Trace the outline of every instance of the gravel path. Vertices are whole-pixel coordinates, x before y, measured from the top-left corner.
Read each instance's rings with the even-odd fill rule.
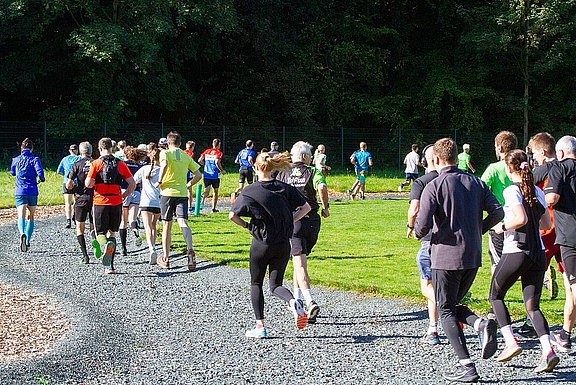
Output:
[[[45,379],[50,384],[409,384],[446,384],[439,374],[455,363],[454,354],[445,339],[439,347],[418,346],[418,339],[427,324],[424,308],[396,300],[371,298],[338,291],[315,289],[316,297],[322,308],[318,324],[296,331],[290,314],[278,299],[266,295],[266,311],[271,338],[257,341],[245,339],[243,331],[252,324],[253,314],[249,303],[248,288],[248,271],[201,261],[197,272],[187,273],[184,259],[174,261],[175,270],[164,271],[146,264],[146,256],[142,252],[117,258],[117,268],[122,274],[103,277],[101,265],[81,265],[73,231],[62,228],[62,217],[39,221],[30,253],[17,252],[16,225],[0,226],[0,283],[19,286],[49,296],[62,306],[70,320],[70,331],[47,355],[18,362],[0,364],[0,384],[40,384]],[[477,365],[484,384],[576,383],[576,357],[563,355],[557,371],[552,374],[536,375],[530,371],[538,361],[539,349],[535,341],[524,341],[523,346],[528,349],[511,363],[500,365],[491,360],[479,360]],[[469,344],[474,359],[479,356],[477,337],[470,335]]]

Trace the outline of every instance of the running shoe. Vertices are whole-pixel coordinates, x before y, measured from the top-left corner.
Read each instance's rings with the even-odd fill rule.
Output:
[[[217,209],[212,209],[212,213],[216,213],[221,212]]]
[[[134,243],[135,247],[140,247],[142,244],[142,239],[140,236],[139,232],[137,228],[133,228],[133,232],[134,238],[135,236]]]
[[[261,328],[256,327],[256,328],[248,330],[245,332],[245,336],[249,338],[263,339],[268,337],[267,330],[265,327],[259,327]]]
[[[571,343],[570,339],[562,339],[560,335],[560,332],[555,331],[550,333],[550,341],[553,346],[555,346],[558,351],[564,353],[572,353]]]
[[[81,261],[84,264],[89,264],[89,259],[88,255],[83,255]]]
[[[514,333],[521,337],[526,339],[531,338],[536,338],[537,334],[533,326],[529,324],[529,323],[525,321],[520,327],[515,329]]]
[[[114,256],[116,245],[113,241],[107,241],[104,247],[104,251],[102,259],[102,264],[106,267],[111,269],[112,264]]]
[[[496,340],[497,326],[496,321],[489,319],[484,319],[480,322],[478,334],[480,339],[481,349],[481,356],[483,359],[487,359],[493,356],[497,349],[497,338]]]
[[[307,324],[308,318],[304,308],[303,300],[298,299],[294,301],[292,311],[293,312],[296,326],[299,329],[303,329]]]
[[[403,191],[403,187],[402,184],[399,184],[398,188],[398,192],[402,192]]]
[[[65,228],[69,228],[68,229],[72,227],[71,220],[72,219],[66,219],[66,224]]]
[[[459,364],[455,367],[453,371],[443,373],[443,377],[449,381],[460,382],[477,382],[480,378],[478,374],[474,363],[469,363],[471,364],[463,365]]]
[[[439,336],[437,332],[432,332],[424,335],[420,340],[419,344],[434,346],[440,344],[440,341]]]
[[[514,342],[516,343],[510,345],[506,345],[502,352],[498,355],[497,360],[499,362],[505,362],[509,361],[513,358],[522,353],[523,349],[519,346],[517,342]]]
[[[549,266],[549,268],[546,272],[547,280],[547,288],[549,293],[550,299],[555,299],[558,295],[558,286],[556,278],[556,272],[553,266]]]
[[[28,247],[27,238],[25,234],[21,234],[20,239],[20,249],[22,252],[26,252],[28,251]]]
[[[109,266],[105,266],[104,270],[104,274],[107,275],[116,274],[116,270],[113,268]]]
[[[149,264],[151,265],[155,265],[157,262],[157,255],[156,251],[151,251],[149,255]]]
[[[204,206],[204,197],[202,196],[200,200],[200,210],[202,210]]]
[[[193,249],[189,249],[187,252],[188,264],[188,270],[192,272],[195,271],[196,267],[197,266],[195,253]]]
[[[310,304],[307,309],[308,324],[315,324],[317,321],[317,317],[320,312],[320,308],[318,304],[314,301],[311,301]]]
[[[553,349],[545,356],[542,356],[542,357],[538,365],[534,370],[534,372],[538,373],[545,372],[552,372],[555,367],[556,367],[560,360],[558,356],[555,353]]]

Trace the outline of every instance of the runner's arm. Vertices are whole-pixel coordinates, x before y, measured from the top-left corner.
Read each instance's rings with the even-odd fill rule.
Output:
[[[413,234],[416,218],[418,214],[420,207],[420,200],[418,199],[412,199],[410,202],[410,206],[408,211],[407,226],[407,231],[406,238],[410,238]]]
[[[324,218],[326,218],[330,216],[329,209],[329,203],[328,190],[326,184],[322,183],[320,183],[317,188],[318,189],[321,205],[322,211],[321,213]]]
[[[298,221],[310,212],[311,208],[310,204],[307,202],[303,205],[298,207],[296,211],[293,214],[293,221],[296,222]]]
[[[195,170],[197,171],[194,171],[194,177],[187,183],[187,187],[189,188],[193,186],[197,183],[202,179],[202,175],[199,170]]]
[[[136,184],[134,179],[133,176],[129,176],[131,177],[125,178],[125,180],[128,184],[128,188],[122,193],[122,198],[125,198],[131,194],[135,190]]]

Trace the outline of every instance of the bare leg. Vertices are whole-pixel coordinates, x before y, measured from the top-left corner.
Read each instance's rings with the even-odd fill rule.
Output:
[[[213,188],[214,192],[213,196],[212,209],[215,210],[216,208],[217,203],[218,199],[218,188]]]
[[[566,298],[564,308],[564,318],[563,329],[568,332],[572,331],[574,324],[576,320],[576,284],[570,285],[566,272],[563,273],[565,287],[566,291]]]
[[[170,252],[171,239],[171,235],[172,221],[163,221],[162,243],[163,252],[164,254],[164,258],[167,260],[169,256]]]

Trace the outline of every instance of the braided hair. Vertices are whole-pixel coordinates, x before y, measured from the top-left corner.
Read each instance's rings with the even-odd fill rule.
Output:
[[[159,158],[160,152],[155,143],[151,143],[150,145],[151,147],[149,155],[150,161],[151,159],[150,169],[147,175],[146,174],[146,179],[150,180],[153,169],[158,166],[159,162]]]
[[[524,199],[531,208],[538,202],[536,195],[534,183],[534,178],[528,162],[527,154],[524,151],[516,149],[508,152],[505,156],[505,162],[507,166],[511,167],[514,173],[518,173],[521,177],[520,190]]]

